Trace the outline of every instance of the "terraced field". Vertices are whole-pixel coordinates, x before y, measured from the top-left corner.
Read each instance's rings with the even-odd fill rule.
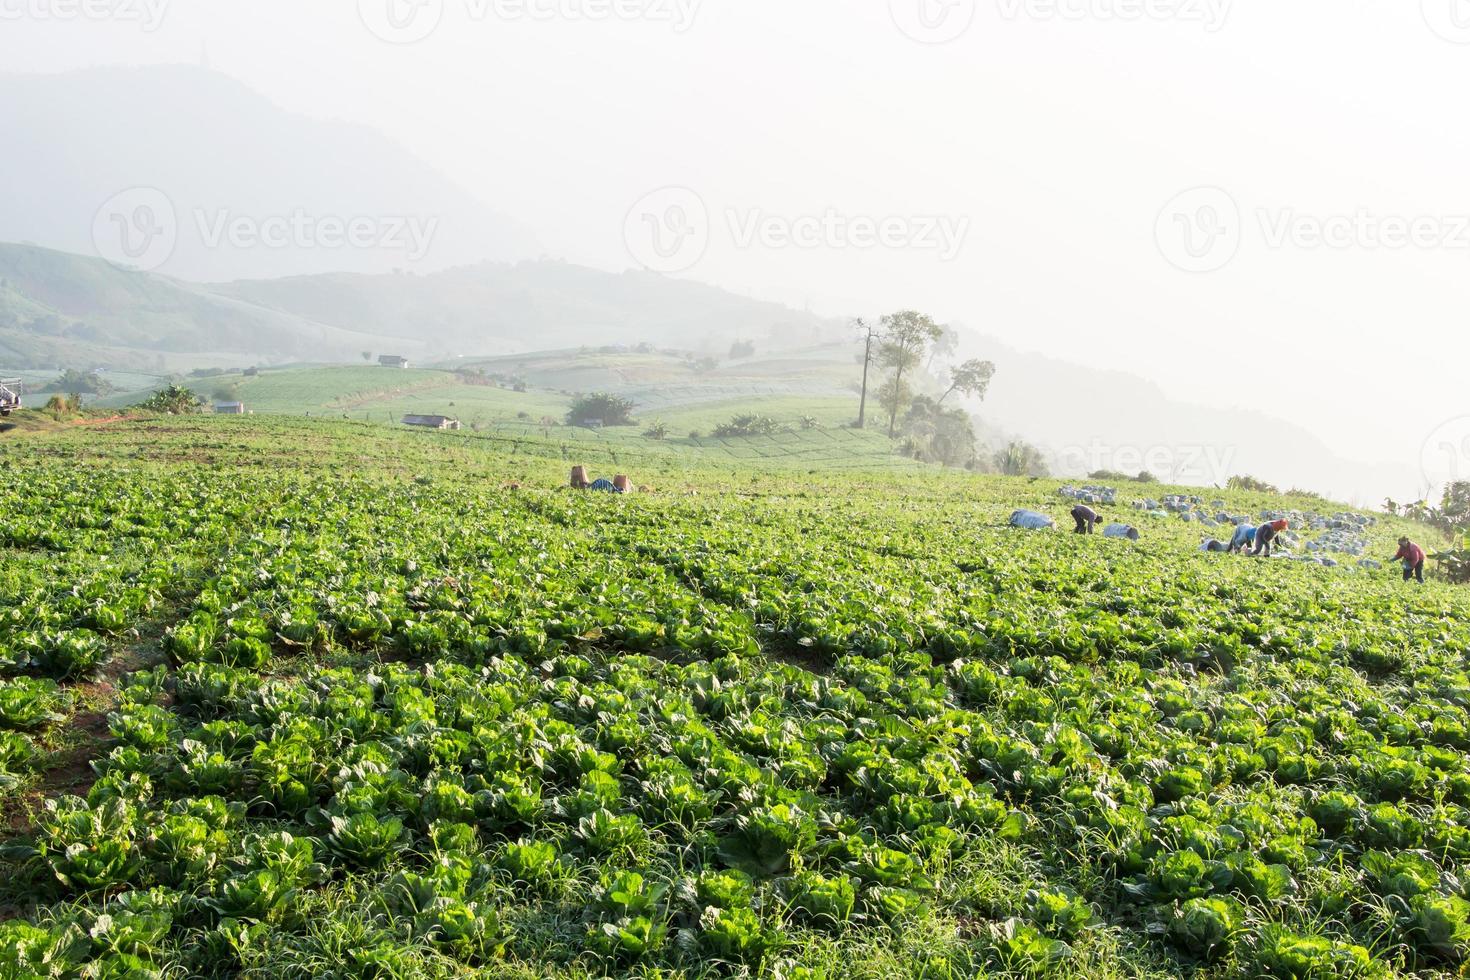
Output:
[[[621,497],[562,490],[568,448],[556,441],[259,417],[154,420],[22,435],[0,443],[0,470],[20,492],[0,519],[0,770],[10,835],[0,854],[0,976],[424,977],[657,975],[823,977],[1367,977],[1456,975],[1470,950],[1470,767],[1470,596],[1442,584],[1406,590],[1393,573],[1198,554],[1195,525],[1154,519],[1139,543],[1006,528],[1015,507],[1066,512],[1057,484],[911,470],[813,473],[671,451],[640,456],[635,477],[658,492]],[[1233,511],[1322,504],[1223,493]],[[596,469],[627,466],[617,447],[575,447]],[[1371,533],[1385,556],[1404,525],[1383,520]]]

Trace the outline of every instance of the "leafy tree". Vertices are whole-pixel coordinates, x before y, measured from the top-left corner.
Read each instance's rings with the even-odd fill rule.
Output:
[[[190,389],[171,384],[169,386],[155,393],[151,397],[135,406],[142,410],[167,414],[192,414],[198,412],[203,400]]]
[[[1113,470],[1103,469],[1088,473],[1088,479],[1106,482],[1122,482],[1127,481],[1148,484],[1155,484],[1159,482],[1158,477],[1146,470],[1141,471],[1136,475],[1131,475]]]
[[[42,390],[49,389],[70,394],[106,394],[114,390],[114,386],[95,372],[84,372],[68,368],[63,371],[60,376],[44,385]]]
[[[365,350],[361,352],[362,360],[370,362],[373,356],[373,352]]]
[[[82,409],[81,394],[73,393],[64,396],[60,395],[51,395],[44,407],[45,411],[58,421],[77,413]]]
[[[634,404],[631,400],[605,392],[596,392],[575,398],[567,416],[567,425],[582,426],[593,424],[600,424],[606,426],[620,426],[634,424],[633,416]]]
[[[877,395],[880,406],[893,417],[906,406],[910,404],[913,398],[913,390],[907,381],[890,378],[879,387]],[[895,431],[890,428],[890,437]]]
[[[1460,531],[1470,529],[1470,481],[1456,481],[1448,484],[1445,488],[1439,510],[1441,523],[1447,530]]]
[[[907,439],[906,450],[915,458],[952,467],[970,466],[976,455],[976,438],[971,417],[962,409],[943,409],[933,398],[921,396],[914,400],[904,418],[902,430]]]
[[[776,420],[766,416],[755,414],[742,414],[734,417],[729,421],[718,426],[712,431],[715,438],[731,438],[772,435],[784,429]]]
[[[729,352],[730,359],[741,359],[753,357],[756,352],[756,347],[754,341],[744,340],[737,340],[732,345]]]
[[[1277,487],[1265,481],[1249,475],[1236,475],[1230,477],[1227,482],[1227,489],[1241,491],[1247,491],[1276,494],[1280,492]]]
[[[950,385],[937,401],[941,405],[952,394],[957,391],[963,394],[983,400],[996,370],[995,363],[978,359],[971,359],[954,368],[950,377]]]
[[[669,426],[664,422],[660,420],[656,420],[650,424],[643,434],[645,437],[658,441],[662,441],[667,438],[669,431]]]
[[[907,390],[904,386],[904,373],[915,369],[922,363],[928,347],[942,335],[942,328],[926,315],[910,310],[884,316],[881,321],[883,334],[879,352],[880,362],[894,371],[889,401],[885,404],[889,411],[889,437],[895,436],[898,412],[908,402],[902,395]]]
[[[994,464],[997,471],[1005,475],[1041,477],[1048,475],[1048,468],[1039,449],[1025,442],[1016,440],[994,454]]]
[[[925,367],[926,372],[932,370],[935,359],[952,357],[957,351],[959,346],[959,333],[951,327],[945,326],[941,328],[941,335],[932,343]]]

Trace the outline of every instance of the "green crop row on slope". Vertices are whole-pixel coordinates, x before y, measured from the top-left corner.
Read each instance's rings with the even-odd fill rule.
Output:
[[[131,676],[109,721],[113,741],[86,796],[54,799],[3,853],[29,903],[0,930],[0,963],[19,976],[458,976],[474,972],[972,976],[980,974],[1336,977],[1450,974],[1470,951],[1464,872],[1470,857],[1469,599],[1444,585],[1405,593],[1391,580],[1341,570],[1200,556],[1173,527],[1140,544],[1020,532],[997,526],[1017,497],[1044,499],[1055,489],[1016,481],[865,477],[847,482],[680,472],[717,488],[698,495],[593,496],[548,488],[562,467],[553,454],[507,460],[462,439],[368,436],[359,428],[198,420],[38,439],[0,464],[63,507],[32,501],[1,526],[7,547],[43,558],[1,577],[5,649],[32,649],[22,637],[96,633],[96,610],[140,589],[156,601],[123,605],[121,625],[166,612],[168,666]],[[45,665],[12,657],[10,685],[29,686]]]

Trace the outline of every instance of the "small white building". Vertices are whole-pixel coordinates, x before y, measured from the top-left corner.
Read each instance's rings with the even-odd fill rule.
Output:
[[[379,357],[379,366],[398,369],[407,369],[411,366],[408,359],[404,357],[395,355],[383,355]]]
[[[243,402],[235,401],[233,402],[221,402],[213,404],[214,414],[223,415],[242,415],[246,414],[246,409]]]
[[[410,426],[459,431],[462,427],[459,420],[440,415],[411,415],[403,416],[402,424]]]

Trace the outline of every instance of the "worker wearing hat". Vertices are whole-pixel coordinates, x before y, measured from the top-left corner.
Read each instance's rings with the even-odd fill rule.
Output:
[[[1264,555],[1269,557],[1272,552],[1272,544],[1277,537],[1289,529],[1290,525],[1288,520],[1278,519],[1262,525],[1256,530],[1256,542],[1254,550],[1250,553],[1254,556]]]

